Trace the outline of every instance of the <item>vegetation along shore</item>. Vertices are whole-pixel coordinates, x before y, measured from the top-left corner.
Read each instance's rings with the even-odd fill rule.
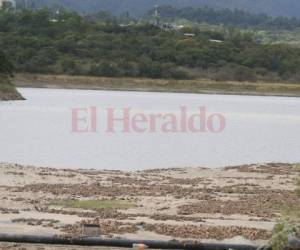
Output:
[[[217,81],[206,79],[178,80],[172,79],[159,79],[124,77],[105,77],[83,76],[57,75],[32,74],[16,74],[13,80],[15,85],[19,87],[48,88],[81,89],[104,90],[133,91],[173,92],[186,93],[220,94],[258,95],[287,96],[300,96],[300,84],[292,83],[250,82],[224,81]]]
[[[12,84],[9,76],[12,74],[12,70],[13,68],[11,64],[7,59],[4,53],[0,50],[0,101],[17,100],[22,100],[23,98],[16,90],[14,85]]]
[[[208,25],[219,25],[209,21],[217,15],[227,16],[227,12],[218,13],[207,9],[197,9],[194,13],[203,12],[207,18],[203,20],[195,20],[186,13],[186,9],[181,13],[183,17],[196,23],[192,26],[176,26],[176,13],[180,10],[163,7],[159,9],[162,23],[172,21],[173,26],[153,25],[150,14],[139,19],[115,17],[103,12],[85,15],[64,10],[56,12],[50,9],[19,9],[15,11],[9,8],[0,10],[0,47],[6,54],[1,60],[8,58],[11,63],[2,62],[1,67],[6,67],[1,76],[1,99],[19,99],[20,97],[9,82],[7,75],[14,71],[16,75],[15,84],[21,87],[46,87],[112,90],[156,91],[196,93],[300,96],[299,60],[300,48],[283,43],[279,44],[259,42],[253,33],[240,29],[254,26],[250,20],[258,18],[254,15],[243,15],[239,12],[230,12],[231,19],[235,20],[239,17],[248,20],[245,27],[216,29],[210,28],[203,29],[199,22],[206,21]],[[266,23],[277,28],[280,19],[263,16],[258,27],[271,29]],[[283,19],[286,29],[291,31],[300,25],[299,19]]]
[[[64,10],[57,12],[47,9],[13,11],[8,9],[0,10],[0,45],[12,62],[17,73],[23,73],[94,76],[107,77],[139,77],[143,78],[187,80],[192,79],[208,79],[216,81],[261,82],[274,82],[299,83],[300,63],[299,65],[300,48],[291,46],[287,44],[262,44],[251,33],[236,29],[226,29],[222,31],[204,30],[197,26],[193,27],[174,28],[151,24],[147,19],[133,20],[112,20],[108,18],[103,18],[103,13],[85,16]]]
[[[18,100],[23,100],[23,98],[20,94],[16,89],[14,85],[12,84],[8,78],[0,75],[0,101]]]

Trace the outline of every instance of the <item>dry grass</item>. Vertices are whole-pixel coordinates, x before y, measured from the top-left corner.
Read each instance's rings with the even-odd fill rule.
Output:
[[[300,175],[297,181],[297,186],[296,191],[298,196],[300,197]],[[294,168],[299,171],[299,176],[300,174],[300,164],[296,164],[295,163]],[[300,217],[300,212],[299,213],[299,219]],[[299,211],[300,211],[300,209],[298,207]],[[299,206],[300,208],[300,203]]]
[[[291,206],[293,207],[288,207],[284,209],[281,211],[283,215],[286,220],[295,222],[300,223],[300,206]]]
[[[15,82],[17,86],[24,87],[41,87],[64,88],[87,89],[112,90],[152,91],[163,92],[175,92],[198,93],[213,93],[236,94],[274,95],[295,96],[300,96],[300,84],[283,83],[249,82],[222,82],[204,79],[186,80],[147,79],[145,78],[115,78],[101,77],[79,76],[57,75],[42,75],[20,74],[16,76]]]
[[[294,168],[300,172],[300,164],[296,164],[295,163]]]

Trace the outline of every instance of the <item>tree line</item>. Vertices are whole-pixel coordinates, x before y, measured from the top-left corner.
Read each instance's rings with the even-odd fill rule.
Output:
[[[5,53],[0,49],[0,76],[2,75],[3,77],[3,75],[7,76],[8,75],[12,75],[13,73],[13,66],[12,64],[8,59]]]
[[[218,25],[222,24],[229,25],[242,28],[252,28],[275,29],[281,29],[292,30],[300,27],[300,19],[293,17],[285,17],[281,16],[277,17],[268,16],[267,14],[257,14],[251,13],[247,11],[237,9],[233,10],[229,9],[215,9],[207,7],[201,8],[194,8],[190,7],[182,8],[177,8],[170,5],[166,5],[158,8],[161,19],[171,21],[182,18],[190,21],[199,23],[204,22],[209,24]],[[148,17],[154,14],[154,8],[148,12]]]
[[[296,79],[300,70],[300,49],[290,47],[286,45],[262,45],[256,42],[250,34],[237,31],[225,34],[188,28],[180,30],[165,30],[150,24],[143,24],[121,25],[115,22],[104,22],[96,19],[86,18],[76,13],[64,11],[57,13],[47,9],[15,11],[4,9],[0,11],[0,47],[10,59],[17,72],[24,72],[48,74],[60,74],[106,76],[111,77],[139,77],[184,79],[196,77],[203,77],[202,72],[213,72],[207,77],[223,80],[254,80],[261,78]]]

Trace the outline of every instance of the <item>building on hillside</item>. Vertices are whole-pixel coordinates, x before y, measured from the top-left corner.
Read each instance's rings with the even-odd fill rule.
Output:
[[[154,13],[155,23],[156,26],[160,26],[160,17],[158,7],[158,5],[155,5],[155,9]]]
[[[0,8],[2,8],[4,3],[7,2],[11,3],[11,4],[15,9],[16,5],[16,1],[14,0],[0,0]]]
[[[184,33],[184,36],[191,37],[195,37],[197,35],[194,33]]]
[[[150,19],[149,23],[158,27],[165,30],[180,30],[184,28],[186,26],[182,25],[178,25],[175,23],[167,23],[162,20],[161,17],[159,10],[159,6],[157,5],[155,5],[154,10],[154,12],[151,19]]]

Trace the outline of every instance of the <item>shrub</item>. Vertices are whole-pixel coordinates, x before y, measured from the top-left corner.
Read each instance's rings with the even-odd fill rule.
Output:
[[[0,51],[0,74],[7,74],[12,75],[13,70],[13,66],[11,62],[8,59],[5,54],[1,49]]]
[[[238,81],[242,82],[247,81],[253,82],[257,81],[257,79],[256,74],[254,70],[245,66],[242,66],[234,64],[231,64],[224,66],[218,70],[214,78],[218,81]]]
[[[191,78],[188,74],[188,73],[184,71],[179,69],[175,69],[171,74],[171,78],[178,80],[181,80]]]
[[[94,76],[114,77],[120,76],[122,75],[118,67],[115,63],[101,62],[103,63],[97,64],[93,64],[90,69],[89,73]]]

